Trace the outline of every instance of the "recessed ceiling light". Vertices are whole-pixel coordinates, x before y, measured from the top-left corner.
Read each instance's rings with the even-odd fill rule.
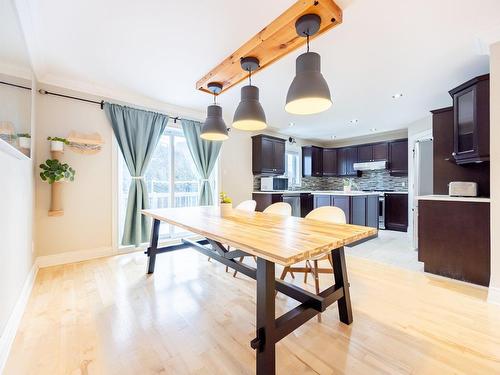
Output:
[[[336,137],[337,136],[333,135],[331,137],[332,140],[336,139]]]
[[[359,120],[357,119],[351,119],[350,122],[351,125],[355,125],[358,124]]]
[[[289,126],[291,127],[295,125],[294,122],[289,122]]]
[[[375,128],[370,128],[371,133],[372,132],[376,132],[378,130]]]
[[[391,98],[395,99],[399,99],[404,95],[401,93],[397,93],[391,96],[393,97]]]

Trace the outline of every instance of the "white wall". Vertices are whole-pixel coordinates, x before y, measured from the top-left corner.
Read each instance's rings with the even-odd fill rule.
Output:
[[[500,304],[500,148],[498,144],[500,137],[500,41],[490,47],[490,164],[491,212],[491,274],[489,296],[489,301]]]
[[[34,273],[34,256],[32,239],[33,225],[33,161],[0,140],[0,267],[0,373],[5,362],[21,316],[24,302],[26,301]],[[0,102],[0,107],[6,103],[10,106],[8,110],[13,116],[27,122],[27,129],[22,129],[34,135],[34,121],[30,114],[34,111],[34,96],[29,95],[29,91],[22,90],[22,99],[18,101]],[[28,92],[28,103],[24,98]]]

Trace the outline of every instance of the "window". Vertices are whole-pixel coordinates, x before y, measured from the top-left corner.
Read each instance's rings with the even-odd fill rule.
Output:
[[[300,180],[300,175],[299,154],[297,151],[286,151],[286,157],[285,174],[288,178],[290,187],[296,186],[300,186],[301,181]]]
[[[159,141],[156,149],[151,159],[144,177],[144,180],[148,190],[149,208],[188,207],[198,205],[199,183],[199,176],[181,129],[168,126]],[[119,205],[118,209],[119,243],[122,237],[130,183],[131,179],[128,169],[120,152],[119,155]],[[186,232],[177,227],[162,223],[160,227],[160,239],[176,237]],[[217,165],[211,177],[212,188],[216,187]]]

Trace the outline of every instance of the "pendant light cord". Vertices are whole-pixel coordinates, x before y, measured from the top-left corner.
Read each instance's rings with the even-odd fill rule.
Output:
[[[249,85],[252,86],[252,71],[253,70],[249,69]]]
[[[309,33],[306,33],[306,37],[307,49],[307,53],[309,53]]]

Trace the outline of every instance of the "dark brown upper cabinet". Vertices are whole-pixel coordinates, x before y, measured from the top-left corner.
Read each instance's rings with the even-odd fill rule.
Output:
[[[384,142],[384,143],[369,144],[363,145],[358,146],[358,162],[386,161],[388,160],[388,143]]]
[[[337,149],[331,148],[324,148],[323,151],[323,176],[337,176],[338,173],[337,168]]]
[[[393,141],[389,143],[389,162],[390,174],[396,176],[402,176],[408,174],[408,139]]]
[[[452,155],[457,164],[477,163],[489,160],[489,126],[490,121],[489,114],[489,74],[477,77],[449,91],[453,99],[454,115],[454,150]]]
[[[302,177],[318,177],[323,176],[323,148],[315,146],[303,146],[302,149]]]
[[[261,134],[252,137],[252,170],[254,175],[281,175],[285,173],[285,140],[283,139]]]
[[[347,176],[359,176],[361,172],[354,170],[353,164],[358,162],[358,147],[346,147],[344,148],[337,149],[337,175],[342,177]]]

